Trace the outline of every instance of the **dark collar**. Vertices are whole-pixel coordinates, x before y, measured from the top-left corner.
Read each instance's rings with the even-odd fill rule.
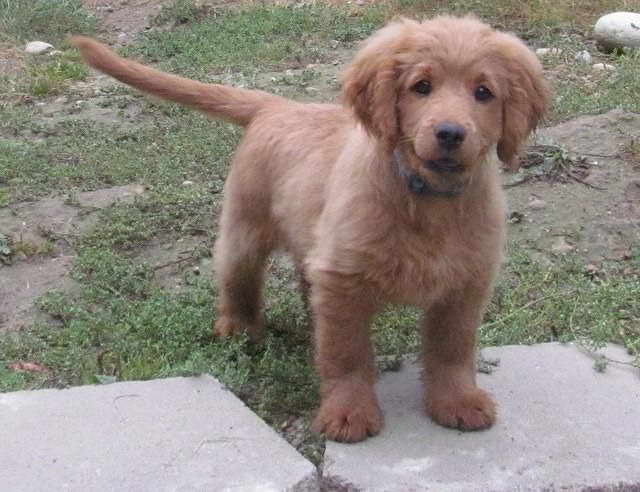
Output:
[[[399,149],[397,147],[393,152],[393,160],[399,175],[405,183],[409,190],[416,195],[442,197],[449,198],[457,196],[458,194],[454,192],[434,190],[428,182],[418,174],[411,171],[403,164],[404,159]]]
[[[399,174],[411,192],[412,192],[418,195],[422,195],[426,193],[429,187],[426,181],[417,174],[410,171],[403,165],[403,158],[399,149],[397,147],[393,152],[393,159]]]

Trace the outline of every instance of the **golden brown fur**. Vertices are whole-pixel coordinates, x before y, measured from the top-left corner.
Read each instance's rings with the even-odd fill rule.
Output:
[[[383,421],[374,390],[375,371],[369,332],[370,318],[387,303],[411,304],[423,309],[425,400],[427,412],[438,424],[465,429],[485,429],[495,421],[495,403],[475,383],[475,335],[501,259],[505,214],[497,158],[515,168],[518,151],[545,111],[547,92],[538,59],[516,37],[495,31],[473,18],[440,17],[420,23],[404,19],[388,24],[365,43],[343,76],[343,105],[302,104],[261,92],[196,82],[166,74],[119,58],[102,45],[86,38],[73,38],[88,63],[137,88],[246,127],[246,134],[237,151],[225,186],[225,200],[215,254],[219,301],[215,335],[224,336],[245,331],[256,340],[262,334],[261,289],[264,261],[275,248],[287,249],[310,282],[322,400],[313,428],[334,440],[359,441],[380,431]]]

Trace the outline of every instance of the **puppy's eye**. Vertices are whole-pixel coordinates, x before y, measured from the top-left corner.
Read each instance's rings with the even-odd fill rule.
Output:
[[[431,92],[432,88],[431,84],[429,81],[425,80],[421,80],[415,84],[412,89],[416,92],[423,95],[427,95]]]
[[[485,86],[481,85],[476,88],[474,95],[477,101],[484,102],[489,100],[493,98],[494,96],[492,92]]]

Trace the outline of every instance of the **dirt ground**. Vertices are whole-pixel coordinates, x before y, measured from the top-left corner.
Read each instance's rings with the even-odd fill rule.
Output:
[[[640,115],[615,111],[602,115],[582,117],[542,129],[531,143],[535,146],[557,146],[568,151],[567,162],[572,162],[570,171],[549,180],[549,167],[554,165],[553,160],[544,159],[515,175],[504,175],[510,206],[510,237],[523,244],[538,260],[552,262],[556,256],[570,252],[578,253],[588,267],[597,269],[602,262],[623,262],[631,257],[633,246],[640,244],[640,168],[637,157],[629,153],[632,143],[640,140]],[[20,329],[33,321],[39,315],[33,301],[52,288],[74,288],[69,275],[75,254],[69,238],[88,230],[95,219],[95,211],[119,200],[129,200],[145,191],[139,186],[131,185],[80,194],[72,204],[63,197],[13,205],[0,209],[0,233],[37,246],[47,244],[47,254],[17,255],[11,265],[0,265],[2,280],[0,284],[0,330]],[[150,27],[150,21],[164,2],[155,0],[83,0],[101,18],[104,36],[112,42],[124,44],[138,33]],[[185,269],[197,269],[205,274],[210,270],[210,259],[185,261],[185,253],[197,246],[194,239],[166,243],[160,237],[146,248],[140,259],[155,265],[158,282],[167,288],[179,288]],[[40,106],[43,121],[55,113],[57,118],[93,118],[105,121],[117,118],[110,108],[100,108],[96,87],[106,83],[104,77],[94,76],[88,81],[73,88],[73,96],[51,99]],[[313,100],[334,100],[337,94],[336,85],[314,88]],[[320,67],[322,71],[333,71],[336,76],[344,65],[341,55],[339,64]],[[136,102],[125,111],[136,125]],[[85,103],[80,110],[69,111],[81,97]]]

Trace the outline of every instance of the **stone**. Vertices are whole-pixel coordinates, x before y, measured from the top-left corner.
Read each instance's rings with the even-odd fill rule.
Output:
[[[53,45],[45,42],[39,41],[33,41],[25,44],[25,52],[32,54],[42,54],[54,49]]]
[[[613,71],[617,70],[615,66],[613,65],[602,63],[597,63],[592,66],[592,68],[596,71]]]
[[[483,357],[500,361],[490,374],[478,374],[478,384],[496,397],[498,405],[498,420],[491,429],[477,432],[463,432],[436,425],[425,415],[420,367],[416,364],[405,364],[401,371],[384,373],[376,386],[385,418],[385,427],[379,435],[357,444],[327,443],[322,477],[337,490],[358,490],[373,492],[436,491],[440,492],[521,491],[637,490],[640,483],[640,418],[640,380],[637,368],[612,363],[607,359],[591,355],[575,345],[551,343],[531,346],[509,346],[483,349]],[[622,347],[610,346],[602,354],[616,360],[629,361],[630,357]],[[602,361],[604,372],[596,372],[595,361]],[[631,484],[629,488],[616,488],[617,483]]]
[[[594,29],[594,37],[602,48],[608,51],[627,48],[640,48],[640,13],[626,12],[615,12],[600,17],[596,23]]]
[[[80,387],[63,390],[26,391],[0,394],[0,428],[2,432],[0,451],[0,481],[2,490],[33,492],[45,490],[90,491],[120,490],[125,491],[250,491],[319,490],[316,468],[215,379],[209,376],[192,377]]]
[[[540,210],[545,208],[546,206],[546,202],[537,198],[532,198],[534,199],[530,200],[528,205],[530,209],[536,210]]]
[[[564,236],[560,236],[552,243],[551,249],[554,253],[561,254],[565,254],[575,250],[575,246],[569,244]]]
[[[591,55],[588,51],[584,50],[579,52],[574,57],[576,61],[587,64],[591,64],[592,62],[592,57]]]
[[[539,57],[552,56],[558,56],[562,54],[564,50],[557,48],[538,48],[537,50],[536,48],[536,53]]]

